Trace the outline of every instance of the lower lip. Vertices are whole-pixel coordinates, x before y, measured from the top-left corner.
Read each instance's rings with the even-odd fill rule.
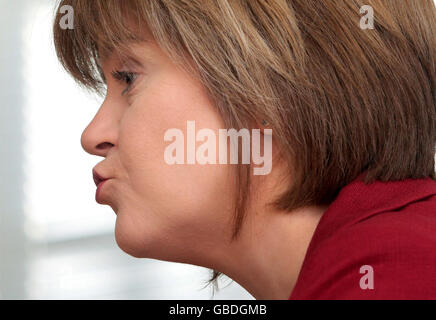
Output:
[[[99,196],[101,192],[102,187],[106,181],[107,181],[109,180],[105,180],[101,182],[100,182],[97,187],[95,198],[97,203],[101,203],[99,201]]]

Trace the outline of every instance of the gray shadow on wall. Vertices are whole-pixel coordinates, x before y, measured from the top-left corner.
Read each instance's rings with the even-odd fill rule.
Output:
[[[24,140],[23,123],[24,81],[22,51],[22,31],[24,21],[23,17],[26,5],[24,0],[0,0],[0,106],[0,299],[26,299],[25,287],[26,279],[26,239],[24,231],[24,214],[23,201],[24,197],[23,184],[24,180],[23,165],[24,152],[23,147]]]

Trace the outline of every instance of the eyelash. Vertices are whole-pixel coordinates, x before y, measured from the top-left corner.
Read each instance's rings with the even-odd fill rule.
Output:
[[[137,74],[133,72],[125,71],[118,71],[116,70],[111,73],[114,79],[118,81],[126,84],[126,88],[123,90],[122,95],[126,94],[127,92],[131,90],[134,83],[137,78]]]

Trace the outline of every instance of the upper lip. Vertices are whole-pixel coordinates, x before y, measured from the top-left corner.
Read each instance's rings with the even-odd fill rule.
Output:
[[[101,175],[97,173],[95,169],[93,169],[93,178],[96,185],[97,186],[103,181],[107,180],[108,179],[101,176]]]

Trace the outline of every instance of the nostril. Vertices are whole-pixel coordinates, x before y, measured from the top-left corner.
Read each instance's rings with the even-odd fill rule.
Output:
[[[96,148],[100,150],[104,150],[105,149],[113,146],[113,144],[111,143],[106,142],[98,144]]]

